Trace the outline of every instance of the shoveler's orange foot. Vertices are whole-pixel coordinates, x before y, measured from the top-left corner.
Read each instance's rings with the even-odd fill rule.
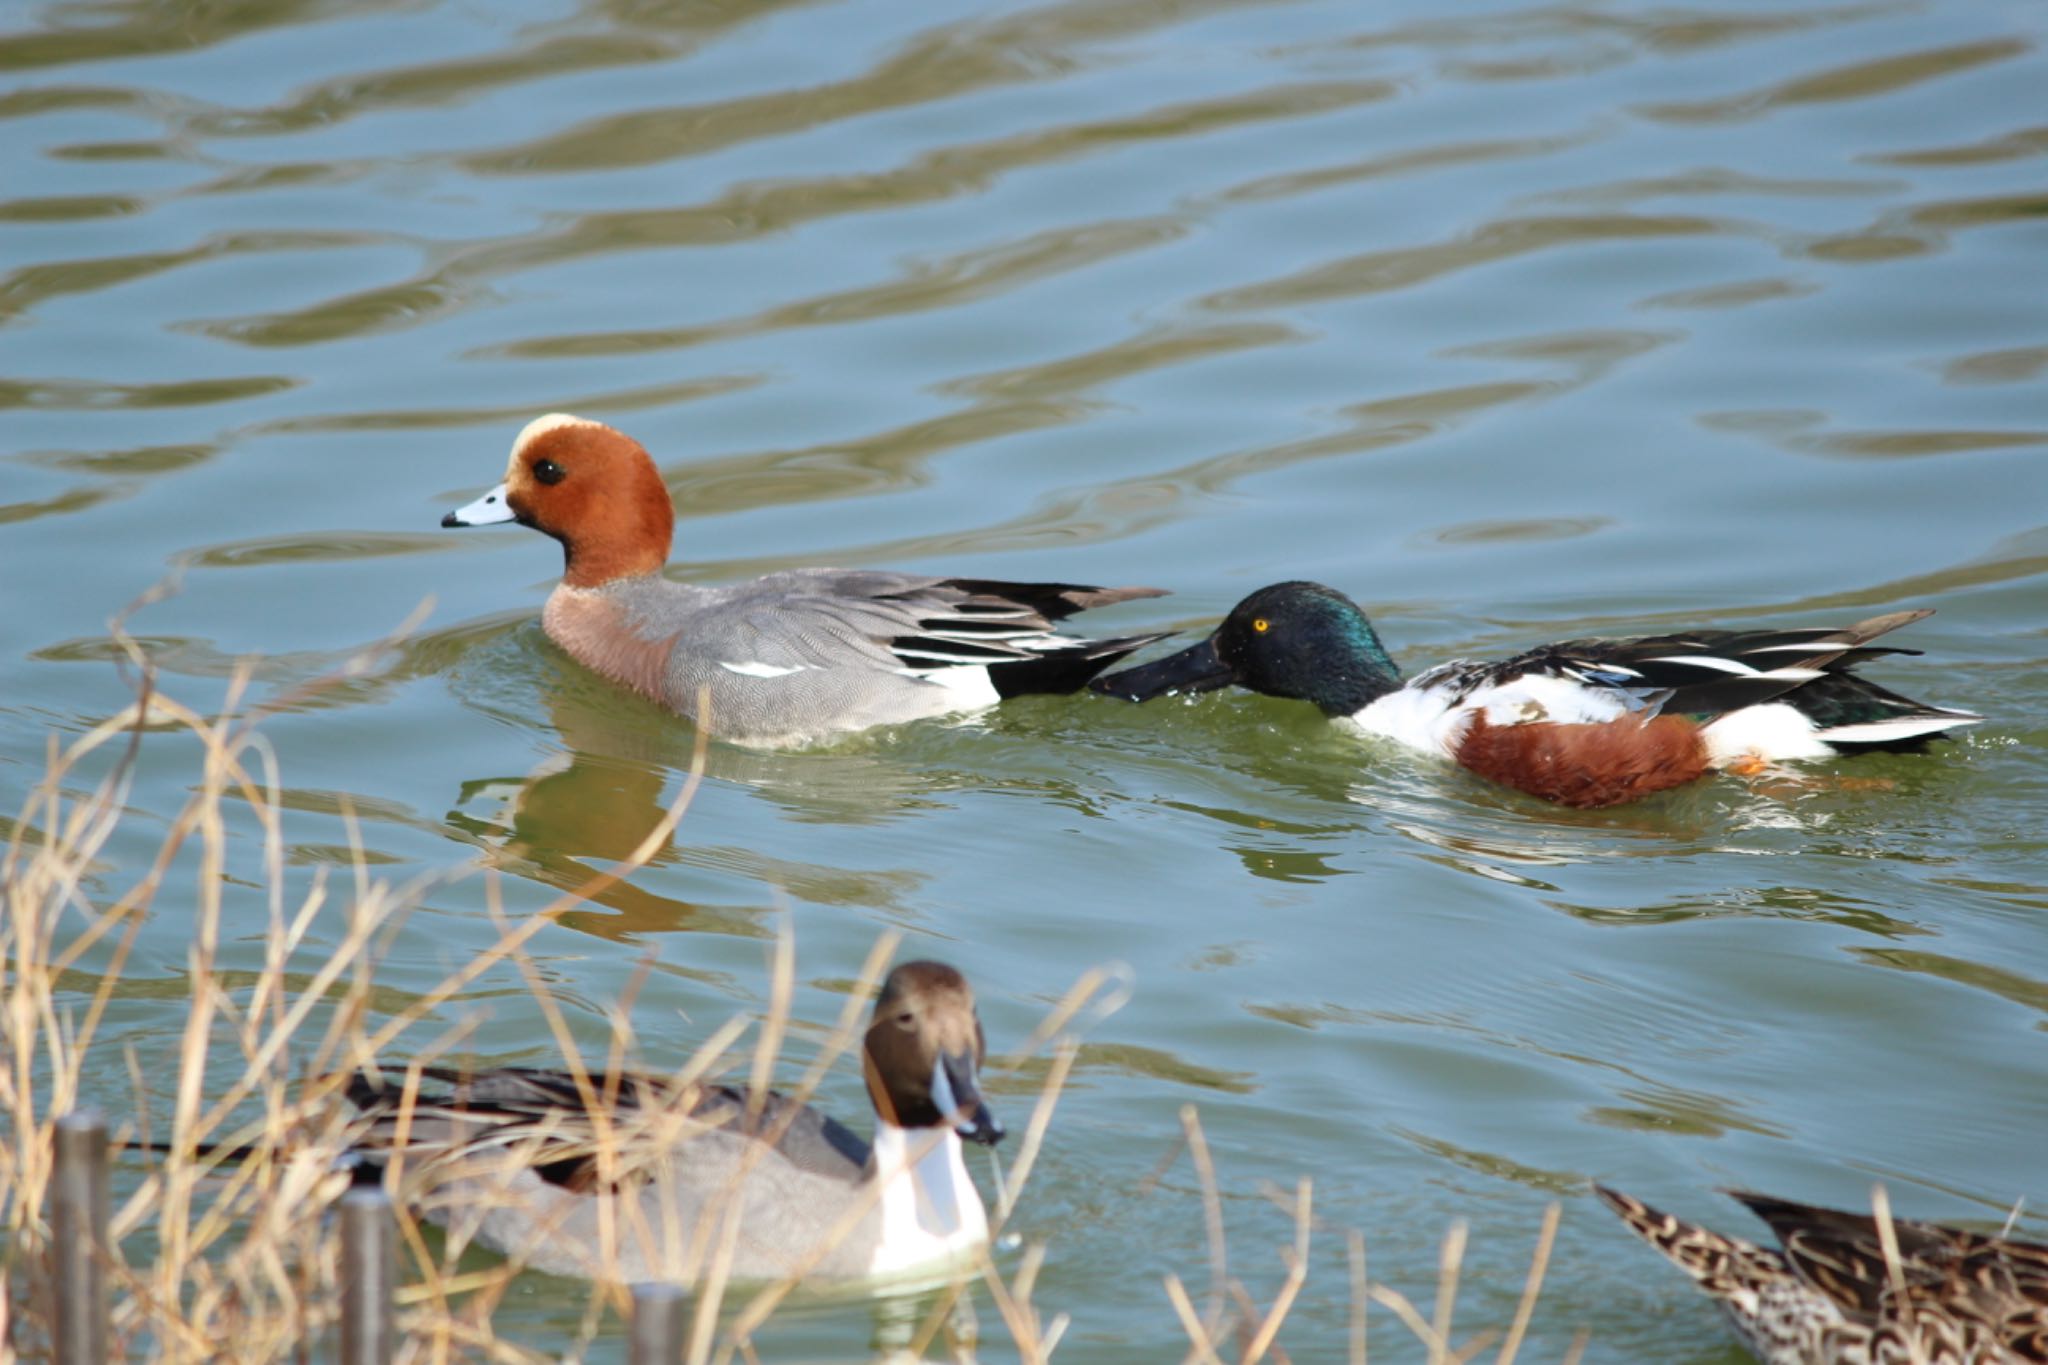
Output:
[[[1781,769],[1772,769],[1749,785],[1754,794],[1781,801],[1790,802],[1824,792],[1848,793],[1853,792],[1887,792],[1897,790],[1897,779],[1878,777],[1861,777],[1833,774],[1794,774]]]
[[[1738,758],[1725,765],[1727,772],[1746,778],[1759,776],[1771,770],[1771,763],[1759,754],[1751,753]]]

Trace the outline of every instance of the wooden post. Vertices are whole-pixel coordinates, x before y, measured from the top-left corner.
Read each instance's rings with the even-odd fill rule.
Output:
[[[54,1126],[54,1166],[49,1198],[49,1218],[52,1240],[52,1278],[55,1300],[53,1349],[55,1365],[107,1365],[109,1336],[109,1305],[107,1289],[109,1206],[107,1126],[103,1117],[92,1109],[79,1109],[57,1120]]]
[[[635,1284],[632,1288],[632,1314],[630,1326],[629,1365],[677,1365],[681,1358],[685,1324],[685,1294],[679,1285],[665,1282]]]
[[[381,1187],[357,1185],[340,1199],[340,1365],[388,1365],[394,1354],[395,1337],[393,1310],[395,1271],[394,1220],[391,1200]]]

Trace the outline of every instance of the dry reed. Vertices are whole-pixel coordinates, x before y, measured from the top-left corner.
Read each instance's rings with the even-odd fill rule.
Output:
[[[263,715],[362,669],[364,661],[263,706],[246,705],[247,673],[232,678],[220,716],[206,716],[157,692],[140,652],[127,644],[140,679],[135,704],[63,746],[51,739],[45,773],[12,825],[1,870],[0,1105],[13,1131],[0,1147],[0,1362],[43,1354],[47,1344],[44,1208],[55,1119],[87,1099],[85,1077],[141,925],[154,908],[190,921],[189,1006],[173,1059],[126,1053],[133,1105],[114,1104],[116,1143],[161,1144],[166,1155],[127,1163],[114,1218],[112,1341],[119,1356],[245,1361],[301,1360],[336,1321],[338,1263],[330,1213],[350,1182],[344,1157],[366,1126],[342,1095],[349,1075],[396,1055],[403,1081],[387,1184],[407,1197],[400,1222],[399,1359],[412,1361],[544,1359],[493,1331],[493,1315],[521,1266],[513,1259],[465,1270],[462,1256],[478,1221],[478,1188],[571,1138],[542,1132],[496,1154],[496,1163],[412,1161],[404,1145],[425,1066],[464,1047],[468,1024],[436,1025],[437,1014],[496,968],[520,975],[591,1112],[602,1115],[638,1052],[629,1017],[638,977],[610,1011],[611,1045],[600,1069],[581,1062],[565,1014],[526,951],[556,918],[636,870],[666,845],[702,781],[703,746],[668,813],[627,860],[528,917],[508,919],[489,884],[497,941],[399,1008],[375,994],[380,954],[424,889],[376,881],[359,849],[346,896],[317,871],[289,903],[278,766],[257,725]],[[591,1249],[593,1280],[575,1354],[627,1307],[626,1293],[603,1268],[629,1244],[697,1287],[685,1355],[693,1362],[756,1359],[751,1340],[798,1284],[803,1265],[778,1284],[739,1286],[729,1277],[738,1202],[716,1203],[695,1228],[639,1216],[639,1202],[623,1199]],[[1184,1111],[1184,1144],[1197,1169],[1211,1254],[1208,1291],[1199,1310],[1177,1277],[1166,1278],[1166,1305],[1189,1336],[1189,1361],[1284,1360],[1281,1333],[1310,1273],[1312,1185],[1304,1178],[1287,1199],[1296,1235],[1281,1252],[1283,1280],[1263,1309],[1229,1272],[1216,1173],[1193,1108]],[[687,1100],[699,1082],[733,1069],[763,1088],[776,1072],[794,991],[794,945],[786,930],[774,945],[768,1008],[748,1052],[738,1050],[748,1021],[731,1019],[677,1069],[656,1073],[679,1102],[638,1106],[580,1139],[607,1181],[661,1180],[656,1154],[692,1129]],[[1069,1322],[1032,1304],[1048,1247],[1029,1243],[1006,1272],[985,1254],[936,1294],[909,1347],[919,1357],[946,1333],[956,1356],[975,1350],[959,1333],[957,1304],[978,1283],[1021,1360],[1049,1361]],[[197,741],[199,777],[145,867],[119,869],[107,848],[124,815],[139,752],[149,730],[180,731]],[[1021,1050],[1052,1049],[1051,1063],[990,1218],[996,1236],[1011,1220],[1078,1052],[1071,1030],[1084,1011],[1114,1009],[1122,983],[1093,972],[1076,984]],[[1366,1283],[1362,1240],[1348,1236],[1352,1292],[1351,1359],[1364,1362],[1367,1299],[1389,1305],[1440,1362],[1473,1357],[1448,1343],[1459,1256],[1448,1246],[1436,1316],[1426,1322],[1397,1293]],[[224,902],[232,839],[259,849],[267,907],[258,972],[231,972],[222,965],[222,934],[245,935],[247,910]],[[831,1034],[790,1093],[803,1101],[860,1038],[862,1012],[896,944],[877,943]],[[1553,1209],[1499,1365],[1511,1365],[1527,1327],[1557,1220]],[[419,1216],[438,1215],[448,1234],[423,1236]],[[176,871],[194,870],[190,891],[169,892]],[[150,1097],[171,1095],[161,1132]]]

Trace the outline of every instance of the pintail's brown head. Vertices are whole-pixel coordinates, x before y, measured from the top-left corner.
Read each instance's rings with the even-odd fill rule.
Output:
[[[985,1054],[985,1040],[971,988],[958,970],[934,961],[913,961],[896,967],[884,983],[864,1045],[864,1071],[877,1115],[884,1121],[905,1129],[953,1127],[961,1137],[987,1145],[998,1143],[1006,1131],[990,1110],[979,1086],[979,1070]]]
[[[443,518],[444,528],[514,521],[541,531],[562,542],[565,556],[564,582],[573,587],[596,587],[617,579],[656,572],[667,562],[675,517],[669,494],[651,457],[636,440],[603,423],[556,412],[530,421],[514,442],[503,484]]]

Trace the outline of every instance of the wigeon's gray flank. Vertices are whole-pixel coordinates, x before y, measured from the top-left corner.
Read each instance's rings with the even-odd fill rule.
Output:
[[[1152,633],[1095,640],[1058,634],[1055,623],[1084,609],[1163,594],[1160,589],[939,577],[875,570],[802,569],[717,588],[682,584],[663,578],[675,520],[669,494],[651,457],[637,441],[602,422],[552,413],[527,424],[514,443],[504,483],[442,519],[448,528],[514,521],[553,536],[564,548],[565,572],[542,613],[546,634],[579,662],[737,743],[776,746],[806,743],[849,731],[978,709],[1019,694],[1074,691],[1107,666],[1165,635]],[[699,694],[708,687],[709,713],[699,716]]]
[[[707,1273],[733,1220],[730,1272],[736,1279],[834,1281],[933,1276],[974,1257],[989,1241],[985,1209],[964,1165],[962,1139],[993,1146],[1005,1133],[979,1090],[985,1042],[970,986],[953,966],[923,960],[898,966],[883,985],[863,1047],[864,1070],[877,1121],[872,1145],[834,1118],[782,1095],[735,1086],[678,1087],[663,1077],[508,1068],[470,1071],[421,1066],[417,1091],[408,1101],[401,1074],[366,1073],[351,1080],[348,1095],[368,1121],[354,1153],[364,1174],[379,1175],[390,1165],[427,1216],[541,1272],[594,1279],[693,1283]]]

